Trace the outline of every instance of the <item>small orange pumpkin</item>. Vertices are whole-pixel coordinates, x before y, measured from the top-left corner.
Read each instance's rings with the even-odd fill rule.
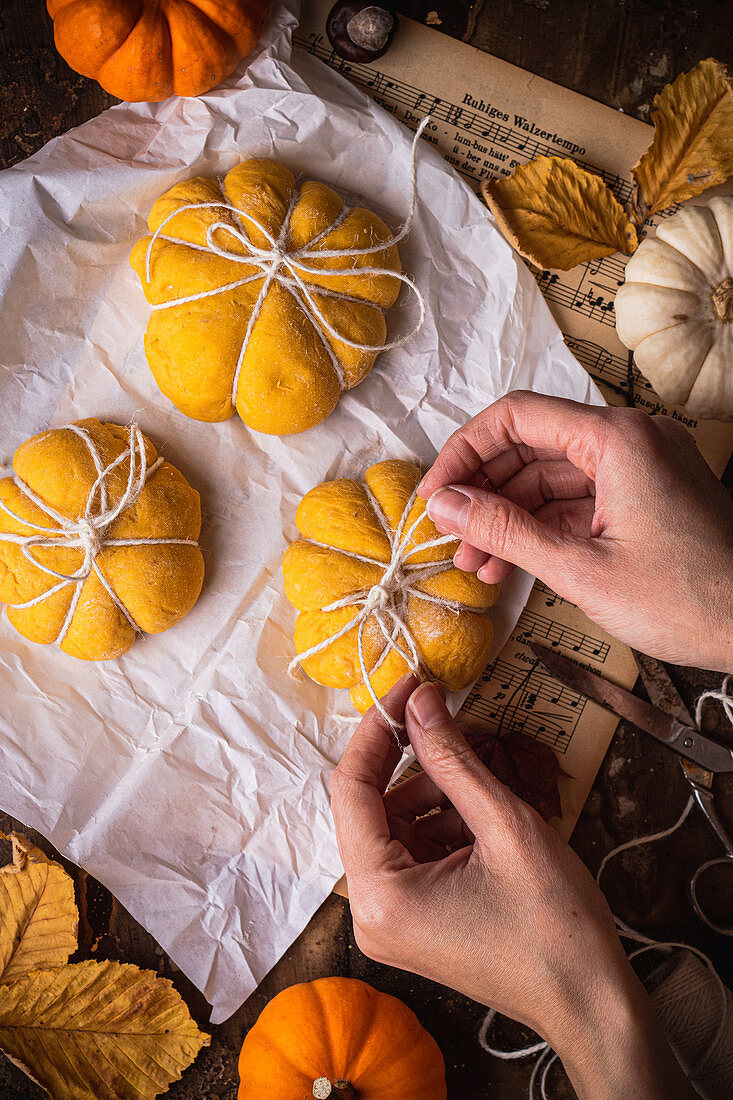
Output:
[[[246,1036],[239,1060],[240,1087],[237,1100],[261,1100],[272,1097],[281,1100],[394,1100],[447,1100],[444,1060],[434,1039],[423,1029],[413,1012],[395,997],[380,992],[358,979],[329,977],[287,988],[270,1001]]]
[[[172,95],[194,96],[210,90],[228,76],[257,43],[270,0],[47,0],[48,11],[54,22],[55,45],[61,55],[75,72],[97,80],[108,93],[127,101],[160,101]]]

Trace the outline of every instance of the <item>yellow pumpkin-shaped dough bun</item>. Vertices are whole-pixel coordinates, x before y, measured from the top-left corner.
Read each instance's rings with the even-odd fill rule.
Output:
[[[346,256],[343,251],[372,249],[391,239],[391,231],[379,217],[364,208],[346,208],[338,195],[326,185],[311,181],[298,184],[290,170],[272,161],[255,159],[236,165],[222,181],[198,177],[179,183],[154,203],[148,221],[153,236],[141,239],[132,251],[131,262],[153,307],[145,337],[147,359],[158,386],[183,414],[200,421],[225,421],[236,412],[251,429],[270,434],[296,434],[321,422],[334,410],[342,391],[358,384],[369,372],[387,336],[384,310],[394,303],[400,290],[400,260],[396,245]]]
[[[373,702],[372,693],[380,699],[410,668],[457,691],[473,683],[486,665],[494,632],[487,611],[498,599],[499,586],[482,583],[475,575],[460,571],[451,563],[458,541],[439,535],[416,491],[421,471],[412,463],[390,460],[369,467],[361,484],[348,478],[323,483],[307,493],[298,506],[295,520],[302,537],[287,549],[283,563],[285,593],[299,613],[295,629],[296,658],[313,681],[337,688],[350,687],[353,705],[363,714]],[[372,692],[365,681],[365,670]]]
[[[35,435],[19,447],[13,459],[13,476],[0,479],[0,602],[6,603],[9,622],[27,639],[42,644],[57,643],[65,653],[90,661],[119,657],[130,648],[137,632],[159,633],[178,623],[196,603],[203,582],[204,564],[197,542],[201,524],[199,495],[176,468],[160,457],[154,446],[136,426],[124,427],[92,418]]]

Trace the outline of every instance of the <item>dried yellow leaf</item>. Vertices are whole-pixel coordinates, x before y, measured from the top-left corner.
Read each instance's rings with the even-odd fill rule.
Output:
[[[729,75],[724,65],[714,59],[707,59],[663,89],[654,99],[653,119],[655,130],[653,143],[632,171],[641,199],[637,195],[635,205],[640,219],[687,199],[723,182],[733,174],[733,89]]]
[[[166,1090],[194,1060],[202,1046],[209,1044],[209,1037],[199,1030],[171,982],[134,966],[111,961],[104,962],[86,961],[51,971],[36,971],[12,984],[0,987],[0,1048],[48,1091],[53,1100],[150,1100]]]
[[[13,846],[13,862],[0,869],[0,983],[9,983],[23,977],[33,970],[62,967],[77,946],[78,912],[74,898],[74,883],[62,866],[49,860],[40,849],[35,847],[23,836],[13,833],[11,838]]]
[[[484,181],[482,194],[503,233],[521,255],[541,268],[569,269],[582,262],[621,251],[632,254],[638,243],[636,231],[623,209],[600,177],[585,170],[567,158],[541,156],[523,165],[519,165],[510,177]]]

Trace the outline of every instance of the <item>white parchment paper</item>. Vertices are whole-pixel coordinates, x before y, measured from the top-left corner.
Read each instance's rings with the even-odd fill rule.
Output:
[[[215,91],[200,98],[118,106],[53,142],[28,160],[0,175],[0,356],[0,456],[6,460],[25,438],[49,425],[89,416],[139,424],[202,493],[206,582],[198,605],[181,624],[163,635],[142,639],[119,661],[89,665],[22,639],[2,617],[0,633],[0,804],[105,883],[211,1001],[213,1023],[223,1020],[239,1006],[307,923],[341,873],[327,798],[327,779],[355,723],[347,695],[287,678],[295,614],[281,591],[280,556],[295,533],[294,512],[301,495],[323,479],[361,474],[367,465],[390,456],[428,463],[453,429],[501,394],[519,386],[595,402],[593,385],[568,351],[530,275],[494,227],[481,203],[427,142],[421,144],[418,167],[419,203],[413,232],[401,251],[405,268],[419,283],[428,302],[428,322],[411,344],[381,356],[367,380],[344,398],[328,421],[306,434],[279,439],[250,433],[236,417],[224,424],[199,424],[181,416],[156,389],[141,344],[149,309],[127,258],[156,196],[192,174],[222,174],[245,157],[275,157],[296,171],[362,196],[396,228],[406,213],[410,134],[356,89],[310,56],[289,52],[297,5],[291,0],[275,11],[256,58]],[[497,646],[503,644],[525,601],[531,580],[521,574],[506,586],[496,617]],[[405,300],[389,314],[392,335],[409,323],[412,304]]]

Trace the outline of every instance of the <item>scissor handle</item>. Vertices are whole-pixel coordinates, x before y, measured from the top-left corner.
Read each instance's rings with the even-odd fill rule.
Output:
[[[704,911],[697,896],[697,885],[700,878],[710,869],[715,866],[727,864],[733,875],[733,855],[724,855],[709,860],[698,867],[691,876],[688,887],[691,907],[699,919],[710,928],[719,933],[728,936],[733,936],[733,925],[722,925],[710,919]]]

